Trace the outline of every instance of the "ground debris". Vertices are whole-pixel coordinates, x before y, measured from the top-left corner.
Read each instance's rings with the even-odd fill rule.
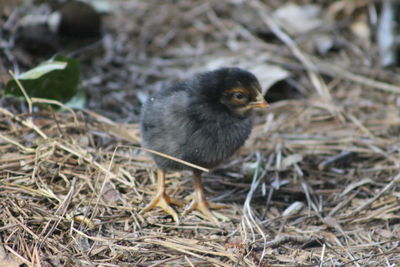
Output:
[[[115,9],[105,20],[106,33],[94,55],[86,49],[74,51],[82,62],[84,82],[90,97],[87,110],[68,112],[29,110],[24,102],[4,97],[0,101],[0,248],[11,260],[31,266],[344,266],[389,266],[400,262],[399,170],[400,80],[396,67],[380,69],[377,43],[372,40],[366,45],[363,38],[354,33],[353,23],[379,10],[378,1],[248,1],[229,1],[224,5],[219,0],[199,1],[128,1],[115,1]],[[181,225],[176,225],[170,216],[156,209],[143,215],[139,213],[152,198],[155,186],[153,163],[139,145],[138,118],[141,100],[165,85],[211,67],[216,62],[228,62],[246,67],[252,65],[264,71],[270,66],[278,66],[285,83],[299,93],[302,97],[282,98],[271,104],[267,112],[256,113],[252,135],[244,147],[229,161],[204,177],[204,185],[210,199],[229,205],[229,209],[218,210],[221,226],[217,226],[193,213],[180,217]],[[318,20],[330,18],[330,25],[314,25],[309,30],[292,33],[271,16],[284,3],[318,5]],[[193,192],[192,179],[189,173],[169,173],[168,179],[171,196],[189,202],[187,197]],[[18,57],[9,56],[18,50],[2,41],[1,45],[8,57],[0,57],[0,70],[19,65]],[[328,36],[331,44],[322,54],[315,47],[315,39],[322,35]],[[248,20],[236,19],[242,6],[257,22],[254,27],[246,27]],[[292,212],[283,213],[294,203],[299,206]]]

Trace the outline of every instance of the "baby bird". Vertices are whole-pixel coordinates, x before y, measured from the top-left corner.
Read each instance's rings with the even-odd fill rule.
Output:
[[[261,93],[261,87],[256,77],[251,73],[242,69],[241,68],[224,68],[199,74],[190,79],[175,84],[153,95],[144,105],[142,109],[140,125],[142,146],[206,168],[213,168],[223,161],[227,159],[244,144],[250,133],[252,126],[251,113],[254,108],[264,108],[268,106]],[[156,195],[150,203],[142,210],[146,212],[157,206],[172,216],[176,222],[179,222],[177,213],[171,208],[169,204],[181,206],[181,202],[166,195],[165,172],[169,170],[189,170],[193,171],[195,193],[191,204],[185,214],[197,208],[210,220],[217,223],[217,220],[208,209],[221,207],[207,201],[201,183],[201,171],[178,162],[158,155],[151,154],[158,167],[157,177],[158,182]]]

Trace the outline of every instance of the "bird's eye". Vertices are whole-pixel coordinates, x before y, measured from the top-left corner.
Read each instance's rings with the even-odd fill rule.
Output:
[[[245,95],[239,92],[235,92],[234,94],[233,92],[233,97],[239,100],[241,100],[245,98]]]

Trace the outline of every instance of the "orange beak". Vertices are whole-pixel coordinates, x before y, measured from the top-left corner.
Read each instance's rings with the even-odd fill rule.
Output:
[[[267,102],[265,100],[261,93],[258,93],[258,94],[255,101],[249,103],[248,105],[252,108],[267,108],[269,106]]]

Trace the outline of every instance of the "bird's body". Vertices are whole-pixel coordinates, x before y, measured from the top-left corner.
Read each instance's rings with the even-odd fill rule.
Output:
[[[244,143],[251,131],[251,117],[245,117],[231,116],[230,111],[222,107],[218,108],[209,103],[205,103],[201,96],[195,90],[190,82],[185,82],[175,86],[171,87],[157,94],[150,98],[143,108],[141,130],[143,139],[142,144],[146,147],[156,151],[164,153],[189,162],[207,168],[212,168],[216,166],[221,162],[228,158]],[[190,169],[185,165],[161,156],[153,155],[154,160],[159,168],[167,170],[173,170]]]
[[[252,126],[251,111],[254,107],[265,107],[266,103],[260,94],[260,86],[254,75],[238,68],[224,68],[214,71],[200,74],[191,79],[179,83],[160,91],[151,97],[143,107],[141,117],[141,124],[142,146],[206,168],[213,168],[228,158],[241,147],[250,134]],[[203,194],[200,182],[200,173],[188,166],[167,158],[153,154],[152,156],[161,171],[186,169],[193,170],[198,177],[197,189]]]

